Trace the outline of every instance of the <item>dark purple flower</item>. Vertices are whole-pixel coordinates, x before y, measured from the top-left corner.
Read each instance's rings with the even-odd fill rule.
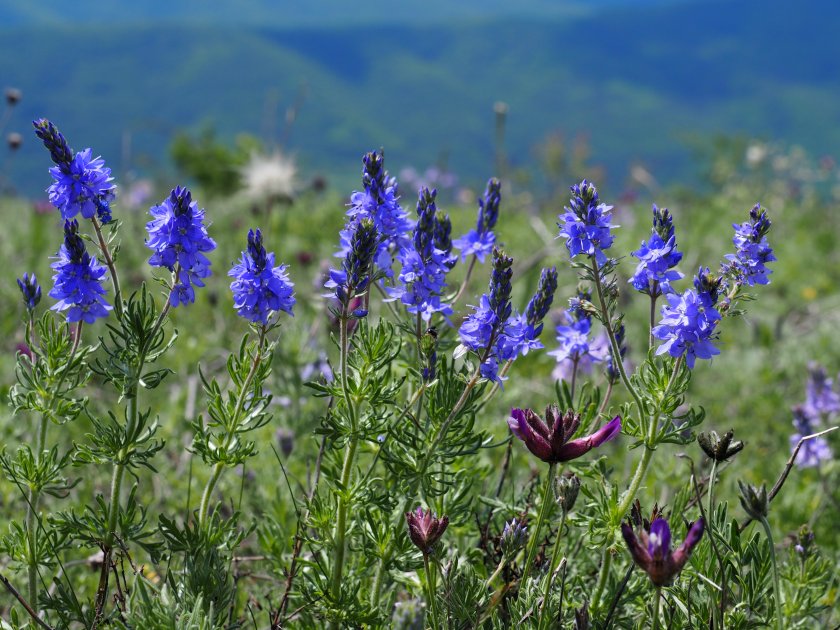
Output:
[[[530,409],[512,409],[508,424],[514,435],[524,442],[529,451],[546,463],[558,463],[575,459],[610,440],[621,432],[621,418],[617,416],[594,433],[588,436],[572,439],[580,424],[580,415],[570,410],[562,415],[557,405],[551,405],[546,408],[545,421]]]
[[[671,551],[671,532],[666,519],[658,518],[651,523],[649,532],[642,529],[637,537],[629,523],[623,523],[621,528],[623,536],[635,563],[647,573],[653,584],[659,587],[668,585],[679,573],[687,562],[693,549],[702,537],[704,529],[704,522],[701,517],[690,527],[685,540],[675,551]]]
[[[418,506],[415,511],[409,512],[405,514],[409,532],[409,536],[413,544],[419,548],[423,554],[429,554],[437,541],[441,538],[448,526],[449,520],[447,516],[437,517],[431,510],[425,511]]]

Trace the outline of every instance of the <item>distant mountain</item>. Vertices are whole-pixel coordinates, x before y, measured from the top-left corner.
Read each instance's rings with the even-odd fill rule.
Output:
[[[5,0],[0,6],[0,24],[17,26],[70,25],[98,24],[103,25],[174,22],[193,25],[197,24],[297,26],[303,25],[318,26],[332,25],[407,24],[438,23],[454,19],[490,19],[506,16],[555,18],[564,16],[589,14],[611,7],[636,7],[682,3],[690,0],[376,0],[353,2],[347,0],[201,0],[116,0],[109,2],[98,0],[75,0],[68,2],[57,0],[43,0],[36,3],[29,0]]]
[[[578,18],[463,20],[441,25],[382,25],[293,28],[166,25],[55,27],[33,26],[0,29],[0,75],[4,84],[21,87],[25,96],[13,124],[22,129],[30,118],[46,116],[57,122],[76,148],[91,146],[119,170],[124,154],[152,169],[165,170],[167,146],[174,130],[210,122],[226,137],[242,130],[259,134],[271,130],[265,114],[272,99],[286,105],[305,87],[306,97],[289,142],[305,166],[356,179],[362,151],[383,146],[392,169],[407,164],[426,166],[446,152],[451,167],[466,178],[486,178],[493,167],[493,103],[501,99],[510,105],[507,149],[514,163],[528,163],[533,146],[552,130],[589,134],[595,159],[619,179],[630,162],[640,158],[662,180],[677,177],[688,171],[690,156],[683,142],[686,134],[749,134],[797,142],[816,154],[837,152],[840,142],[840,3],[805,0],[786,10],[773,3],[749,1],[695,3],[615,10]],[[27,142],[13,161],[12,174],[21,189],[32,193],[46,186],[46,155],[26,128]]]

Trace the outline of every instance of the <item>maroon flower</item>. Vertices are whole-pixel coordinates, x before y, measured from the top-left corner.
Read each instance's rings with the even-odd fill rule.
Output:
[[[424,512],[422,508],[418,506],[416,510],[405,514],[409,532],[409,536],[414,545],[418,547],[424,554],[430,553],[433,546],[440,538],[448,527],[449,521],[448,516],[437,517],[431,510]]]
[[[630,525],[626,523],[622,524],[622,533],[635,563],[647,573],[654,585],[660,587],[670,584],[673,579],[682,569],[688,560],[693,549],[702,537],[704,529],[704,522],[702,518],[697,521],[690,527],[685,540],[676,551],[671,551],[671,534],[669,526],[666,520],[659,518],[651,523],[649,532],[642,529],[637,537]]]
[[[580,415],[571,410],[562,415],[556,405],[550,405],[546,410],[546,420],[544,421],[531,409],[513,409],[508,423],[513,434],[522,441],[533,454],[545,462],[552,463],[564,462],[580,457],[592,449],[615,437],[621,430],[621,418],[617,416],[591,435],[572,440],[572,437],[580,426]]]

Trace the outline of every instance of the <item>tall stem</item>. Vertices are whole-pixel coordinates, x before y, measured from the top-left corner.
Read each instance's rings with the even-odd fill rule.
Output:
[[[560,524],[558,529],[546,578],[543,600],[541,605],[539,626],[539,630],[550,625],[550,611],[547,611],[550,594],[561,546],[562,535],[567,514],[565,508],[562,512]]]
[[[600,602],[610,571],[612,559],[612,555],[610,551],[609,544],[604,549],[599,577],[596,587],[591,599],[592,605],[591,604],[592,609],[596,610],[600,607]]]
[[[114,290],[114,307],[117,318],[122,319],[123,309],[120,284],[114,261],[101,229],[98,219],[94,216],[91,220],[96,234],[100,250],[110,274]]]
[[[428,553],[424,553],[423,556],[427,588],[427,595],[431,620],[430,627],[434,629],[437,628],[437,619],[436,596],[435,579]]]
[[[771,560],[773,571],[773,580],[775,600],[775,618],[777,630],[783,630],[782,617],[783,610],[782,609],[781,593],[778,569],[772,533],[766,517],[762,517],[760,521],[765,531],[770,549]]]
[[[264,325],[259,332],[257,352],[254,358],[249,372],[243,384],[236,402],[231,420],[231,424],[224,442],[224,447],[227,448],[235,437],[241,413],[252,383],[263,357],[263,348],[266,330]],[[199,524],[204,524],[208,515],[210,502],[212,498],[212,494],[225,466],[224,462],[217,462],[203,492],[200,504],[198,518]]]
[[[26,520],[27,530],[29,537],[28,580],[28,594],[29,602],[36,612],[39,612],[38,597],[38,530],[37,514],[40,497],[40,489],[31,488],[29,493]],[[45,415],[41,417],[36,448],[35,458],[36,466],[40,461],[45,445],[48,419]]]
[[[356,418],[355,403],[349,391],[348,376],[349,337],[348,328],[348,306],[344,304],[340,319],[340,377],[344,401],[347,406],[350,423],[351,436],[346,449],[340,478],[341,490],[338,501],[338,510],[334,534],[335,554],[331,584],[331,595],[336,602],[340,597],[343,568],[345,557],[345,542],[347,514],[351,499],[349,488],[351,481],[353,463],[359,439],[356,435]],[[337,622],[332,622],[330,628],[338,628]]]
[[[552,486],[556,471],[557,463],[551,463],[549,467],[548,473],[544,487],[541,508],[538,517],[536,525],[531,535],[521,578],[520,579],[520,586],[524,587],[536,554],[536,551],[539,545],[540,534],[543,523],[548,516],[554,503]]]
[[[656,587],[654,590],[654,596],[652,617],[652,630],[658,630],[660,625],[660,607],[661,591],[661,587]]]

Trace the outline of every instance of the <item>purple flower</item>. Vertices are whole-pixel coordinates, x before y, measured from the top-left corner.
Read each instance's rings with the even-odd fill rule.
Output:
[[[410,538],[413,544],[419,548],[423,554],[427,554],[431,553],[432,549],[448,527],[449,521],[447,516],[438,517],[431,510],[425,511],[419,506],[413,511],[405,514],[407,524]]]
[[[275,256],[273,252],[267,253],[263,245],[261,232],[258,228],[256,232],[249,230],[247,251],[242,252],[241,261],[230,270],[228,275],[236,279],[230,285],[234,298],[234,306],[240,316],[250,321],[267,325],[270,313],[278,311],[284,311],[292,315],[295,302],[294,293],[294,286],[286,272],[286,265],[274,266]]]
[[[640,261],[633,276],[629,282],[633,284],[634,288],[653,297],[672,292],[670,283],[683,277],[682,273],[672,269],[682,260],[683,254],[677,250],[672,217],[667,208],[661,210],[653,204],[653,229],[650,238],[647,242],[643,241],[640,248],[631,254]]]
[[[409,246],[402,249],[398,255],[402,268],[398,278],[400,285],[389,289],[389,294],[407,306],[408,313],[421,313],[424,320],[428,321],[435,312],[440,312],[446,317],[453,313],[449,304],[442,304],[440,297],[446,285],[446,274],[451,268],[450,254],[436,246],[436,235],[440,234],[441,238],[445,239],[446,226],[439,226],[435,201],[437,190],[420,189],[417,207],[418,220],[413,229],[413,247]]]
[[[28,312],[31,313],[36,308],[42,297],[42,291],[34,272],[31,276],[26,272],[22,279],[17,279],[17,283],[21,292],[24,303]]]
[[[828,419],[840,412],[840,396],[833,388],[833,379],[827,376],[825,369],[819,365],[814,363],[809,366],[809,378],[806,388],[806,400],[804,406],[808,414],[819,419]]]
[[[773,272],[767,268],[765,264],[777,260],[766,238],[771,226],[771,222],[765,210],[761,208],[760,204],[756,204],[750,211],[750,220],[740,224],[732,224],[736,231],[732,241],[736,248],[736,254],[729,254],[725,257],[730,261],[730,268],[738,280],[749,286],[770,284],[767,276]]]
[[[53,276],[54,286],[48,295],[59,301],[51,309],[58,311],[67,311],[66,318],[69,323],[82,321],[91,324],[98,318],[107,316],[112,307],[108,305],[104,297],[106,292],[102,284],[107,269],[98,263],[96,259],[88,254],[83,240],[79,234],[77,221],[73,220],[64,223],[64,242],[57,255],[57,261],[50,266],[56,272]]]
[[[342,263],[341,269],[329,269],[329,278],[324,286],[332,291],[338,300],[345,308],[349,306],[356,296],[363,293],[368,287],[372,270],[373,259],[380,241],[380,237],[373,219],[368,218],[355,221],[346,229],[352,228],[352,232],[349,237],[350,246]]]
[[[590,371],[593,363],[605,361],[608,354],[608,347],[590,342],[591,325],[591,316],[584,307],[591,297],[588,293],[583,292],[569,300],[570,308],[563,312],[567,325],[560,324],[556,327],[557,339],[559,347],[548,354],[555,357],[559,365],[565,366],[570,375],[576,368],[586,372]]]
[[[59,209],[64,220],[71,219],[81,212],[83,218],[90,219],[97,215],[104,224],[110,222],[111,218],[109,203],[113,200],[115,187],[112,183],[111,171],[100,157],[92,158],[92,151],[89,147],[75,155],[63,136],[54,125],[44,118],[33,122],[36,134],[50,151],[51,158],[56,165],[49,170],[54,182],[47,190],[50,202]]]
[[[614,238],[610,230],[615,226],[610,223],[612,206],[600,203],[597,191],[593,184],[584,179],[580,184],[570,187],[572,194],[568,207],[564,208],[565,212],[559,216],[560,237],[565,238],[567,248],[572,258],[580,254],[594,256],[597,263],[602,266],[607,260],[604,250],[610,249]]]
[[[173,272],[177,272],[177,278],[170,297],[170,302],[173,307],[194,302],[195,296],[193,286],[204,287],[202,279],[211,275],[210,262],[203,253],[216,249],[216,242],[208,235],[204,222],[205,213],[192,198],[189,189],[177,187],[159,206],[154,206],[149,210],[154,219],[147,223],[148,238],[145,244],[155,252],[149,259],[150,266],[164,267]]]
[[[717,304],[720,291],[726,289],[725,280],[723,276],[716,277],[711,274],[709,268],[700,266],[697,274],[694,279],[694,286],[697,292],[697,296],[705,308],[713,308]]]
[[[621,418],[617,416],[594,433],[588,436],[575,439],[571,439],[580,425],[580,415],[570,410],[562,415],[556,405],[550,405],[545,412],[545,422],[531,409],[512,409],[508,424],[514,435],[523,442],[530,452],[546,463],[556,463],[569,461],[577,458],[615,437],[621,430]]]
[[[682,294],[667,294],[668,304],[662,307],[662,318],[659,324],[652,329],[655,338],[666,341],[656,351],[656,355],[668,353],[674,358],[685,356],[688,367],[693,370],[696,358],[709,359],[720,352],[712,343],[714,330],[721,315],[713,308],[707,307],[693,290],[688,289]]]
[[[702,537],[705,523],[701,517],[690,528],[683,543],[675,551],[671,551],[671,531],[666,519],[658,518],[651,523],[649,532],[642,530],[637,537],[629,523],[623,523],[621,527],[623,536],[635,563],[647,573],[653,584],[659,587],[669,585],[680,572],[690,557],[692,551]]]
[[[345,258],[351,251],[357,222],[366,219],[371,219],[381,239],[377,245],[375,263],[389,278],[394,274],[391,270],[393,252],[399,252],[410,244],[408,234],[412,228],[412,223],[398,203],[398,191],[396,180],[389,178],[384,168],[384,157],[382,153],[370,152],[363,157],[364,166],[363,177],[364,190],[354,192],[351,196],[351,206],[347,213],[350,220],[341,233],[341,247],[336,256]]]
[[[498,179],[492,178],[488,181],[483,198],[479,199],[479,205],[476,229],[472,230],[460,238],[454,241],[453,245],[461,251],[461,261],[474,254],[479,262],[483,263],[485,258],[493,249],[495,242],[495,236],[493,229],[498,219],[499,208],[501,199],[501,185]]]
[[[822,463],[833,459],[833,453],[827,441],[822,436],[804,441],[798,453],[796,463],[801,468],[819,467]],[[816,433],[818,429],[819,416],[812,416],[813,411],[804,405],[798,405],[792,408],[793,416],[793,424],[796,432],[790,436],[790,446],[792,452],[803,437]]]

